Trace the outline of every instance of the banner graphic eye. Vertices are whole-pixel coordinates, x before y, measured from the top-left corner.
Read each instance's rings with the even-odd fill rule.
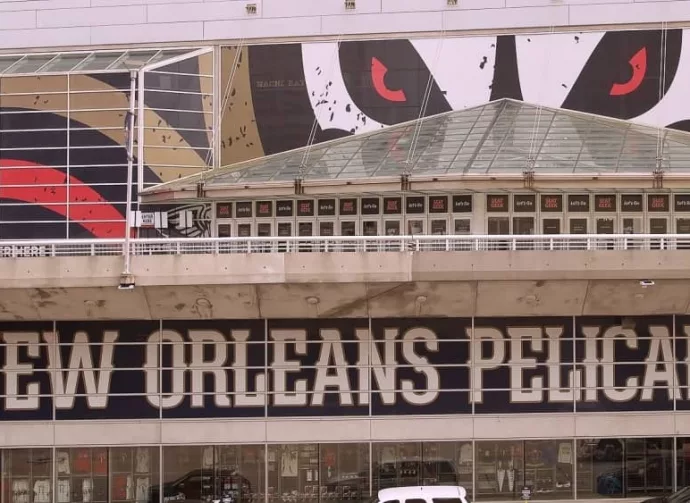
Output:
[[[633,73],[629,81],[624,83],[614,83],[611,88],[610,93],[611,96],[623,96],[634,92],[642,83],[646,74],[647,66],[647,54],[646,47],[642,47],[630,60],[629,63],[632,69]]]
[[[389,69],[376,57],[372,57],[371,66],[371,72],[373,85],[377,93],[383,98],[392,102],[405,102],[407,99],[404,90],[392,90],[387,87],[385,83],[385,77]]]

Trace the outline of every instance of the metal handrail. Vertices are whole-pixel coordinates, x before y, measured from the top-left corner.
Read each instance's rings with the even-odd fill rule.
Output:
[[[557,235],[443,235],[365,236],[320,236],[201,238],[139,238],[129,240],[130,255],[136,256],[155,255],[221,254],[244,253],[343,252],[401,252],[534,251],[591,251],[690,250],[690,234],[596,234],[586,235],[561,234]],[[113,256],[126,255],[126,239],[67,239],[61,240],[40,240],[0,241],[0,258],[52,257],[71,256]]]

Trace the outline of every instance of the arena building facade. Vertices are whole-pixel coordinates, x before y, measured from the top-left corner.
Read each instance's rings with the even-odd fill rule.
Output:
[[[690,112],[685,91],[690,83],[690,2],[521,2],[463,2],[421,7],[409,1],[223,1],[192,4],[98,0],[48,0],[0,4],[0,279],[0,456],[2,477],[0,503],[222,501],[271,503],[369,500],[378,489],[397,485],[462,484],[474,501],[644,499],[683,489],[690,478],[690,294],[687,253],[690,248]]]

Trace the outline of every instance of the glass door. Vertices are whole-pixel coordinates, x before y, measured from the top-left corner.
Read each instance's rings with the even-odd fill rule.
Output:
[[[462,218],[455,217],[453,220],[453,235],[471,235],[471,218]],[[452,248],[455,250],[471,250],[473,246],[471,241],[466,241],[455,241]]]
[[[314,220],[299,220],[297,223],[297,237],[307,237],[314,236],[315,224]],[[313,251],[312,246],[314,244],[308,241],[300,240],[299,242],[298,249],[302,252]]]
[[[448,217],[432,216],[430,223],[431,234],[435,236],[448,236]],[[440,239],[432,241],[433,249],[436,250],[446,250],[447,246],[447,239]]]
[[[513,217],[513,234],[522,236],[527,235],[533,235],[535,231],[535,218],[531,216],[522,216],[520,217]],[[516,249],[521,250],[530,249],[534,249],[534,242],[530,241],[520,240],[516,242]]]
[[[630,234],[639,234],[643,233],[643,220],[641,216],[622,215],[621,218],[621,225],[622,233],[627,235]],[[625,239],[623,244],[625,249],[639,249],[643,245],[639,239],[632,238],[630,239]]]
[[[401,236],[402,230],[402,226],[400,217],[395,219],[384,219],[383,223],[385,236],[393,238]],[[386,240],[384,248],[387,251],[401,251],[401,241],[397,239],[391,239],[390,241]]]
[[[331,237],[335,235],[335,220],[323,220],[319,219],[318,225],[319,237]],[[331,242],[321,241],[319,243],[319,249],[322,251],[331,250],[333,245]]]
[[[373,237],[379,235],[379,223],[378,219],[374,220],[363,220],[362,225],[362,236],[367,237]],[[374,251],[378,250],[378,241],[371,241],[365,243],[365,251]]]
[[[675,234],[685,234],[689,236],[682,236],[678,241],[676,245],[677,249],[683,249],[687,250],[690,249],[690,216],[683,217],[677,217],[675,220]]]
[[[552,217],[548,218],[542,218],[542,233],[546,235],[554,235],[561,234],[562,222],[562,218],[555,218]]]
[[[354,238],[357,234],[357,220],[340,220],[340,236],[352,237],[354,239],[352,241],[348,240],[343,240],[341,243],[341,251],[357,251],[357,246],[356,242]]]
[[[568,233],[572,235],[580,235],[578,234],[587,235],[589,232],[589,219],[582,216],[570,217],[568,220]],[[571,239],[568,249],[573,250],[587,250],[587,239]]]
[[[669,228],[669,217],[656,216],[658,217],[649,217],[649,233],[652,234],[662,234],[660,235],[668,234]],[[660,249],[665,248],[663,239],[652,239],[650,243],[651,249]]]
[[[237,223],[236,227],[237,231],[237,238],[251,238],[252,234],[252,223],[246,221]],[[250,241],[243,241],[237,243],[237,248],[244,252],[248,252],[250,245]]]
[[[487,230],[489,235],[497,235],[504,236],[510,234],[510,222],[509,217],[505,216],[506,217],[488,217],[487,224]],[[489,249],[496,249],[507,250],[509,246],[508,241],[503,241],[499,242],[491,242],[489,245]]]
[[[407,223],[407,234],[413,236],[418,235],[422,235],[426,234],[426,219],[422,216],[415,216],[413,217],[407,217],[406,221]]]
[[[218,222],[216,227],[217,231],[216,235],[221,238],[232,237],[232,223],[228,221],[226,222]]]
[[[616,226],[615,219],[612,215],[611,217],[596,217],[596,227],[595,232],[599,235],[614,234],[616,231]],[[607,239],[597,238],[597,247],[600,249],[614,249],[614,241],[611,239]]]
[[[270,252],[273,234],[273,222],[270,220],[259,220],[256,222],[257,234],[257,238],[266,238],[264,239],[260,239],[257,243],[258,251],[263,252]]]
[[[542,234],[547,235],[557,235],[561,234],[562,222],[562,217],[551,217],[541,219],[542,226]],[[542,243],[543,249],[563,249],[564,245],[561,240],[555,239],[557,240],[549,240]]]
[[[293,236],[293,221],[282,221],[278,220],[276,224],[278,237],[289,237]],[[278,241],[278,253],[285,253],[289,248],[288,241]]]

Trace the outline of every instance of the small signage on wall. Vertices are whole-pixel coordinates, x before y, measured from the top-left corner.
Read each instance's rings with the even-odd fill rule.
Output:
[[[638,194],[623,194],[621,197],[621,212],[643,212],[643,206],[642,195]]]
[[[429,213],[448,213],[448,196],[429,196]]]
[[[516,194],[513,201],[514,211],[517,212],[533,212],[536,210],[535,195],[533,194]]]
[[[379,214],[380,210],[380,203],[378,198],[363,198],[361,201],[362,215],[375,215]]]
[[[670,207],[668,194],[648,194],[648,212],[668,212]]]
[[[388,198],[384,198],[384,214],[402,214],[402,199],[399,197],[390,197]]]
[[[491,195],[491,194],[487,196],[487,212],[508,212],[509,210],[508,204],[509,196],[507,195]]]
[[[299,200],[297,203],[297,217],[310,217],[314,216],[314,200]]]
[[[353,198],[348,198],[344,199],[340,199],[339,204],[340,208],[339,209],[340,216],[353,216],[357,215],[357,200]]]
[[[237,202],[236,205],[236,218],[252,218],[252,202]]]
[[[232,218],[232,203],[228,202],[229,203],[216,203],[216,218],[222,218],[220,219],[228,218]]]
[[[676,212],[690,212],[690,194],[676,194],[675,197],[675,203],[674,207]]]
[[[140,212],[141,218],[139,225],[139,227],[144,228],[151,228],[155,227],[155,212]]]
[[[590,196],[586,194],[574,194],[568,196],[568,212],[590,212]]]
[[[336,212],[336,204],[335,199],[319,199],[318,202],[318,216],[334,216]]]
[[[614,212],[617,210],[616,199],[616,194],[596,194],[595,197],[595,212]]]
[[[278,201],[276,205],[276,217],[292,217],[294,214],[294,201],[290,200],[284,200],[282,201]]]
[[[546,212],[562,212],[563,208],[563,196],[559,194],[553,195],[541,195],[541,211]]]
[[[273,201],[256,201],[256,216],[260,218],[269,218],[273,216]]]
[[[406,214],[423,214],[425,210],[425,203],[424,205],[425,200],[423,196],[416,196],[412,197],[406,197]]]
[[[472,195],[469,194],[465,195],[457,195],[452,197],[453,210],[451,210],[455,213],[472,213]]]

